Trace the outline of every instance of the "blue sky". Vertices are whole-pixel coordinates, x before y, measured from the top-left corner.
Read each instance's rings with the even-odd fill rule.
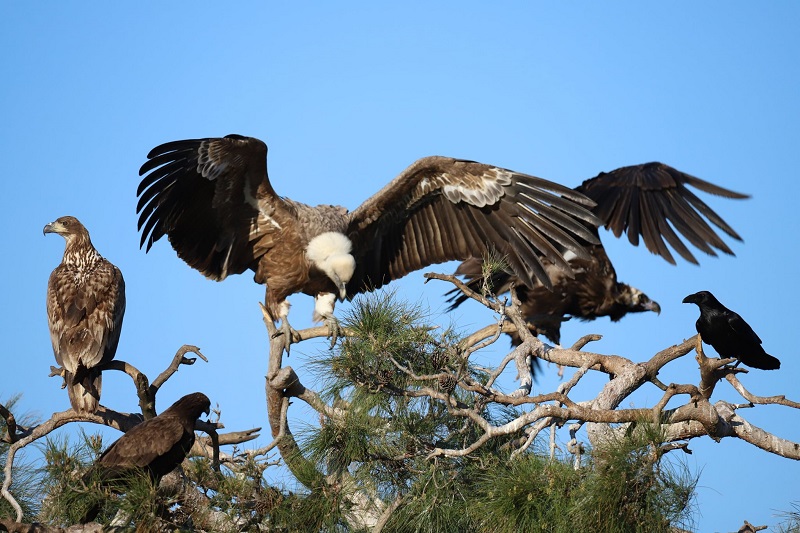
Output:
[[[80,218],[89,229],[97,249],[122,269],[127,285],[128,306],[117,356],[155,377],[183,343],[199,345],[210,361],[179,370],[159,394],[161,409],[188,391],[202,390],[221,406],[223,423],[232,430],[266,425],[264,385],[267,339],[257,304],[264,292],[247,274],[213,284],[181,262],[165,241],[146,254],[139,250],[135,216],[137,172],[151,147],[170,140],[237,133],[258,137],[270,144],[270,176],[278,193],[310,204],[331,203],[354,208],[417,158],[434,154],[468,158],[529,173],[573,186],[601,171],[656,160],[754,197],[747,202],[704,197],[745,239],[732,245],[737,257],[700,257],[700,268],[684,262],[675,267],[610,235],[602,235],[620,279],[644,290],[662,305],[662,315],[631,316],[622,322],[567,323],[562,333],[565,343],[591,332],[605,335],[592,349],[643,360],[693,334],[697,308],[679,303],[685,295],[706,288],[746,318],[783,365],[778,372],[753,371],[741,379],[756,394],[799,397],[800,366],[790,337],[798,291],[797,152],[800,140],[800,5],[793,3],[508,2],[491,5],[481,2],[308,5],[179,3],[5,3],[0,18],[0,105],[4,195],[0,198],[6,250],[0,268],[5,355],[0,380],[0,399],[22,391],[21,409],[44,416],[68,406],[67,396],[47,374],[53,361],[43,304],[47,277],[62,256],[63,240],[41,234],[44,224],[66,213]],[[695,439],[687,465],[700,472],[698,531],[733,531],[743,523],[776,524],[776,513],[800,498],[798,464],[733,440]],[[742,412],[751,422],[795,442],[800,441],[799,414],[787,408],[764,406]],[[406,299],[442,313],[444,286],[412,275],[394,284]],[[110,373],[105,376],[103,403],[120,411],[137,409],[130,379]],[[663,370],[662,381],[697,382],[696,363],[689,357]],[[477,329],[493,319],[475,306],[438,319]],[[313,385],[305,368],[324,346],[296,347],[289,361]],[[293,326],[310,326],[311,298],[293,297]],[[634,398],[635,405],[651,405],[660,395],[654,388]],[[542,390],[558,386],[553,368],[537,384]],[[714,398],[741,401],[722,383]],[[310,413],[295,401],[293,416],[298,422]],[[275,469],[273,482],[290,483],[286,474]],[[270,442],[267,428],[258,444]],[[449,273],[454,264],[432,269]]]

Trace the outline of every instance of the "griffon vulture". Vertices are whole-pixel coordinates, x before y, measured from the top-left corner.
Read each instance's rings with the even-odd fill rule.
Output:
[[[251,269],[255,274],[255,281],[267,285],[266,304],[273,317],[281,320],[287,333],[288,295],[301,292],[316,297],[314,318],[334,327],[333,309],[336,299],[342,300],[378,287],[431,264],[482,256],[490,250],[503,254],[515,275],[532,285],[535,279],[547,286],[551,285],[543,264],[571,275],[563,253],[589,259],[582,242],[595,242],[593,226],[598,220],[585,207],[594,205],[582,193],[539,178],[480,163],[438,156],[419,159],[354,211],[331,205],[310,206],[277,195],[267,174],[267,146],[259,139],[230,135],[226,137],[169,142],[153,149],[139,172],[144,176],[137,190],[141,245],[148,249],[165,234],[181,259],[215,281]]]
[[[722,358],[737,358],[736,367],[741,362],[750,367],[766,370],[780,369],[780,360],[766,353],[758,336],[743,318],[720,303],[713,294],[707,291],[700,291],[684,298],[682,303],[693,303],[699,306],[700,316],[696,322],[696,328],[703,342],[711,345]]]
[[[72,407],[77,413],[86,414],[95,412],[98,406],[102,384],[102,373],[96,367],[113,359],[117,348],[125,309],[125,289],[123,277],[119,269],[99,254],[93,246],[87,229],[74,217],[64,216],[46,225],[43,230],[44,234],[57,233],[65,239],[66,244],[62,262],[54,269],[49,278],[47,292],[47,314],[51,339],[56,361],[64,370],[64,380]]]
[[[696,259],[678,233],[690,243],[707,254],[716,255],[714,248],[728,254],[734,254],[707,221],[713,223],[734,239],[741,240],[738,234],[716,213],[694,194],[687,186],[692,186],[705,192],[729,198],[743,199],[750,196],[728,190],[660,163],[655,162],[620,168],[585,181],[574,190],[590,197],[596,204],[592,211],[617,238],[625,231],[631,244],[637,246],[641,237],[649,251],[662,257],[671,264],[677,263],[664,240],[687,261],[697,264]],[[660,306],[640,290],[617,280],[615,270],[604,249],[594,228],[586,226],[598,239],[596,244],[587,245],[589,258],[566,255],[574,276],[567,277],[545,260],[543,264],[552,284],[552,289],[535,281],[533,285],[502,269],[489,274],[487,282],[495,294],[507,292],[512,282],[516,288],[521,302],[521,310],[528,320],[532,332],[544,335],[553,342],[560,343],[560,325],[571,317],[589,321],[605,315],[616,322],[628,313],[648,311],[660,312]],[[470,259],[461,264],[455,273],[466,277],[470,286],[479,292],[483,283],[482,260]],[[467,299],[460,291],[451,291],[452,308]],[[519,343],[519,336],[512,336],[512,342]]]
[[[107,448],[83,478],[88,482],[93,479],[98,479],[101,484],[111,484],[124,480],[129,474],[138,470],[144,471],[157,484],[162,477],[176,468],[188,455],[195,441],[195,423],[203,413],[210,414],[210,401],[206,395],[198,392],[184,396],[159,415],[135,426]],[[92,521],[100,510],[98,506],[88,510],[82,522]]]

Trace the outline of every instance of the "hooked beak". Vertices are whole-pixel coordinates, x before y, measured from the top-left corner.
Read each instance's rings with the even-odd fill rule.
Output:
[[[659,304],[655,301],[650,300],[646,305],[645,303],[645,309],[649,311],[653,311],[660,315],[661,308]]]
[[[47,224],[46,224],[43,229],[43,235],[45,235],[49,233],[57,233],[57,224],[56,222],[52,222]]]

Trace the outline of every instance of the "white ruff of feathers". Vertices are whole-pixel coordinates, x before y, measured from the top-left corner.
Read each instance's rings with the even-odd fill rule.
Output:
[[[352,243],[344,234],[336,232],[327,232],[314,237],[309,243],[306,250],[306,256],[314,265],[325,273],[335,284],[339,289],[338,297],[343,300],[346,295],[345,287],[352,277],[355,270],[355,260],[351,254]]]

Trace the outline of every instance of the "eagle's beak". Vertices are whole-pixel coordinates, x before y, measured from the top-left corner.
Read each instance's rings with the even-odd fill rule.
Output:
[[[55,233],[57,232],[56,227],[56,222],[53,222],[46,224],[43,229],[43,235],[45,235],[49,233]]]
[[[651,300],[645,305],[645,309],[656,312],[659,316],[660,314],[661,308],[659,304],[656,302]]]
[[[346,284],[340,280],[339,280],[337,284],[337,286],[339,290],[339,300],[340,302],[344,302],[346,298],[347,295]]]

